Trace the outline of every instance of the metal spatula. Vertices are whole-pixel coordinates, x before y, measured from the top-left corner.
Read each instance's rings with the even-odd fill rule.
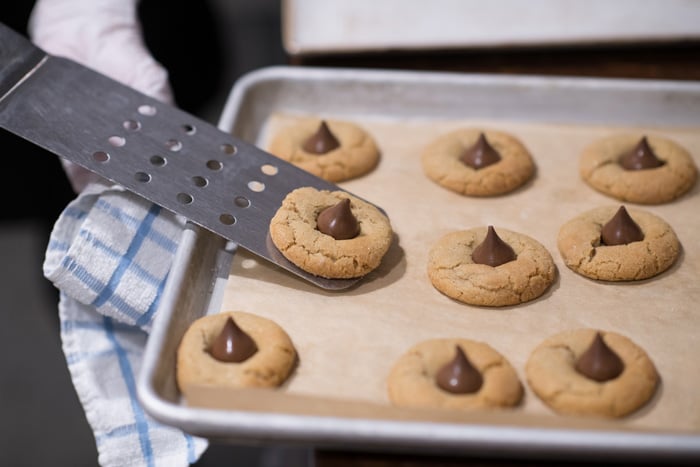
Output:
[[[286,260],[268,239],[269,223],[287,193],[298,187],[311,186],[320,189],[336,190],[340,188],[271,155],[187,113],[149,97],[72,61],[48,55],[19,34],[0,23],[0,126],[57,155],[80,165],[171,211],[225,238],[324,289],[339,290],[353,286],[359,279],[326,279],[307,273]]]

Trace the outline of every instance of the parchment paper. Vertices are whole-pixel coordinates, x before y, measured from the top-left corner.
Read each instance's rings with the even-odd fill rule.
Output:
[[[700,431],[700,282],[700,207],[699,184],[679,200],[658,206],[633,206],[659,215],[673,227],[682,245],[682,255],[669,271],[646,281],[618,283],[594,282],[566,268],[555,245],[560,225],[584,211],[603,205],[623,204],[596,192],[580,179],[577,162],[584,146],[606,134],[638,130],[671,138],[692,152],[697,166],[700,162],[700,131],[696,128],[668,128],[590,127],[479,121],[450,121],[354,117],[345,115],[338,118],[355,121],[373,135],[382,151],[380,166],[367,176],[339,184],[344,188],[379,205],[388,213],[397,239],[379,269],[365,277],[353,290],[339,292],[326,292],[240,249],[236,254],[224,295],[222,310],[243,310],[271,318],[286,329],[298,350],[300,361],[292,377],[278,392],[304,400],[348,400],[348,407],[364,402],[389,406],[385,380],[393,364],[407,349],[426,338],[461,337],[487,342],[512,362],[526,391],[522,406],[504,411],[509,419],[549,419],[566,424],[575,420],[555,413],[539,400],[527,385],[524,368],[531,351],[546,337],[564,330],[589,327],[623,333],[647,351],[663,380],[653,400],[641,410],[617,423],[621,429],[677,430],[695,432]],[[552,253],[559,275],[550,289],[539,299],[516,306],[497,308],[476,307],[453,301],[435,290],[426,275],[427,253],[432,244],[446,232],[489,224],[524,233],[538,240]],[[533,180],[515,193],[491,198],[471,198],[452,193],[430,181],[423,173],[419,159],[422,149],[440,134],[464,126],[500,129],[516,135],[531,151],[538,169]],[[284,125],[292,124],[298,116],[279,114],[270,117],[257,144],[264,148],[268,137]],[[420,415],[427,420],[444,418],[444,414],[428,410]]]

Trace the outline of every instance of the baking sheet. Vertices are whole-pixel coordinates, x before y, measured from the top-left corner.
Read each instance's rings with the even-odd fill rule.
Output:
[[[516,0],[494,0],[487,2],[475,0],[381,0],[285,0],[282,5],[283,45],[289,54],[298,55],[405,50],[503,48],[512,47],[644,43],[691,40],[700,38],[700,4],[682,0],[618,0],[611,2],[604,0],[531,0],[527,2]]]
[[[371,72],[275,68],[256,73],[237,83],[219,125],[261,146],[281,125],[291,124],[299,115],[320,115],[357,121],[373,134],[383,151],[377,171],[341,186],[382,206],[388,213],[398,237],[383,265],[348,293],[324,292],[242,251],[234,253],[232,245],[211,246],[195,228],[185,240],[191,251],[179,260],[186,272],[167,289],[147,350],[138,389],[143,405],[153,416],[195,434],[228,438],[278,439],[320,443],[367,443],[411,449],[448,448],[463,452],[497,447],[500,452],[591,455],[616,454],[634,456],[666,453],[671,446],[674,456],[697,456],[700,451],[700,400],[696,390],[700,364],[685,357],[699,345],[700,325],[693,308],[699,299],[700,251],[697,246],[698,218],[698,186],[676,203],[643,208],[659,214],[674,227],[683,245],[682,257],[668,273],[641,283],[601,284],[576,275],[563,265],[556,249],[556,233],[560,224],[588,208],[615,202],[587,187],[578,177],[577,156],[585,143],[610,132],[638,127],[674,138],[697,156],[700,152],[700,117],[694,109],[700,98],[700,86],[686,83],[500,77],[398,72]],[[536,344],[552,333],[584,325],[622,332],[647,350],[662,375],[662,384],[653,402],[621,423],[558,416],[543,405],[526,386],[523,368],[529,354]],[[217,313],[221,308],[245,310],[273,318],[288,331],[300,353],[300,366],[282,391],[242,392],[234,399],[205,389],[192,401],[201,407],[182,404],[174,386],[174,349],[188,323],[205,313]],[[458,335],[488,342],[508,358],[521,376],[526,392],[523,405],[513,410],[470,414],[396,410],[387,403],[384,380],[396,358],[416,342],[426,338]],[[449,300],[431,287],[425,272],[428,247],[446,231],[489,223],[529,234],[545,245],[551,252],[560,273],[553,287],[540,299],[519,306],[493,309],[474,307]],[[539,168],[535,179],[521,190],[499,198],[465,198],[438,187],[422,175],[418,154],[428,141],[448,130],[474,124],[514,132],[531,150]],[[202,267],[192,266],[193,252]],[[196,299],[187,289],[200,290]],[[424,423],[431,424],[426,439]]]

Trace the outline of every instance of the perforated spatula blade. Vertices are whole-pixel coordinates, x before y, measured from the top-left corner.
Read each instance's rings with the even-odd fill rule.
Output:
[[[342,290],[354,285],[360,279],[326,279],[306,272],[285,259],[268,239],[269,223],[285,196],[295,188],[307,186],[328,190],[341,190],[338,186],[310,174],[183,111],[149,97],[72,61],[48,55],[17,33],[0,23],[0,126],[57,155],[78,164],[179,215],[320,287],[330,290]]]

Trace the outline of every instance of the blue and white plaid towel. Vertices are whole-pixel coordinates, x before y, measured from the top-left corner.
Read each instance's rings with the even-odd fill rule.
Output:
[[[136,397],[135,382],[147,338],[184,224],[179,217],[118,186],[94,184],[87,187],[61,214],[52,231],[44,263],[44,274],[61,292],[59,306],[62,346],[75,388],[95,437],[100,465],[107,467],[146,466],[184,466],[195,462],[208,446],[207,440],[190,436],[176,429],[159,424],[145,414]]]

